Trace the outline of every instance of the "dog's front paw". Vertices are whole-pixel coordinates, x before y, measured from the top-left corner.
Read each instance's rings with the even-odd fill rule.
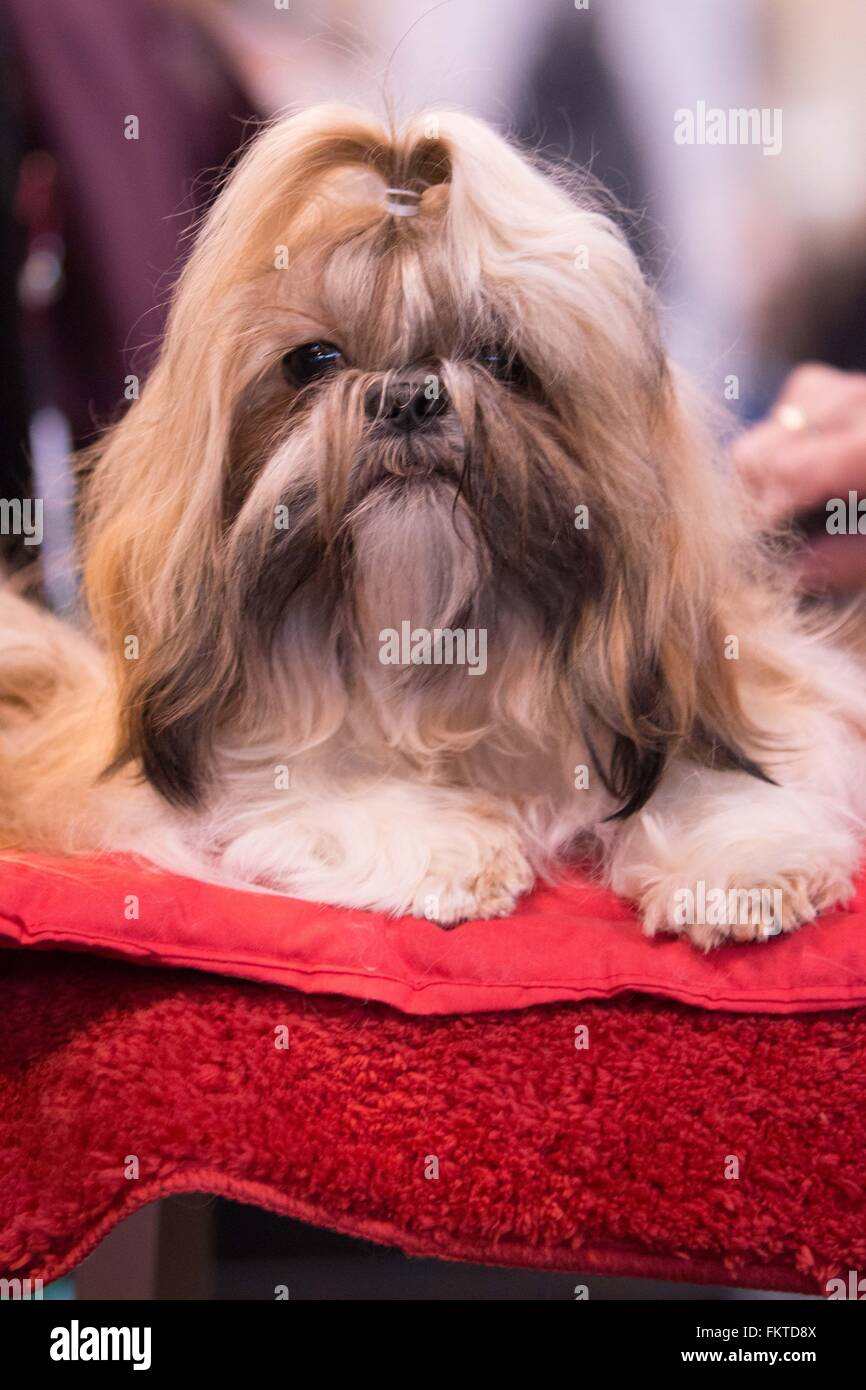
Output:
[[[730,879],[695,880],[687,886],[668,877],[650,884],[641,895],[640,904],[645,931],[649,936],[664,931],[686,934],[696,946],[707,951],[728,941],[740,942],[765,941],[815,919],[823,911],[847,901],[853,894],[853,881],[843,874],[812,873],[797,870],[768,876],[768,881],[759,886],[744,887]]]
[[[413,897],[411,913],[447,928],[464,921],[507,916],[513,911],[520,896],[532,887],[534,874],[521,848],[518,838],[510,828],[490,823],[481,830],[470,854],[462,845],[458,851],[433,851],[427,875]]]

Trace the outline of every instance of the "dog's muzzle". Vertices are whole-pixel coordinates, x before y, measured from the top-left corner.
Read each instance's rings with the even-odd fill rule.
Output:
[[[365,399],[365,412],[368,419],[377,423],[384,431],[407,435],[440,424],[450,410],[450,402],[446,390],[432,373],[407,375],[370,388]]]

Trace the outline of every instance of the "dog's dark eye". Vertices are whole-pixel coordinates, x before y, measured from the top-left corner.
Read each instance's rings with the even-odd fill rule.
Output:
[[[344,355],[335,344],[329,342],[315,341],[301,346],[286,354],[282,360],[283,373],[292,384],[305,385],[321,377],[342,364]]]
[[[476,353],[475,360],[498,380],[511,385],[523,386],[527,379],[527,370],[519,357],[501,346],[493,345],[485,345]]]

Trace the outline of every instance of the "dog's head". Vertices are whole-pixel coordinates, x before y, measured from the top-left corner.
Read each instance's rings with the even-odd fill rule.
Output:
[[[630,812],[650,795],[674,739],[734,761],[741,718],[724,654],[712,471],[682,407],[659,339],[653,301],[622,235],[585,197],[523,157],[487,127],[463,115],[431,112],[393,133],[351,109],[324,107],[275,124],[251,142],[208,217],[178,287],[161,357],[138,402],[98,449],[90,492],[87,583],[91,612],[116,663],[124,718],[119,757],[135,757],[161,792],[180,803],[200,797],[213,748],[228,727],[241,740],[278,728],[286,752],[321,743],[339,728],[363,689],[392,710],[385,741],[441,753],[510,721],[539,739],[552,719],[580,729],[611,791]],[[380,634],[407,621],[413,629],[484,628],[491,648],[486,693],[461,670],[420,667],[384,672],[378,661]]]

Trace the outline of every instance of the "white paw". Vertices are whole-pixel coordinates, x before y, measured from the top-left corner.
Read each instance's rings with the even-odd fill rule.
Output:
[[[815,919],[823,911],[846,902],[853,894],[853,880],[841,871],[835,874],[830,870],[808,873],[800,869],[790,872],[781,871],[768,876],[763,884],[744,887],[732,877],[713,876],[686,884],[682,876],[676,882],[670,874],[648,885],[640,895],[639,902],[645,933],[649,935],[667,931],[687,935],[695,945],[706,951],[727,941],[742,942],[765,941]]]
[[[513,911],[520,896],[533,886],[534,874],[523,853],[517,835],[508,827],[491,822],[484,824],[471,854],[464,851],[468,847],[460,846],[457,852],[433,851],[427,875],[414,894],[410,913],[447,927],[469,920],[507,916]]]

